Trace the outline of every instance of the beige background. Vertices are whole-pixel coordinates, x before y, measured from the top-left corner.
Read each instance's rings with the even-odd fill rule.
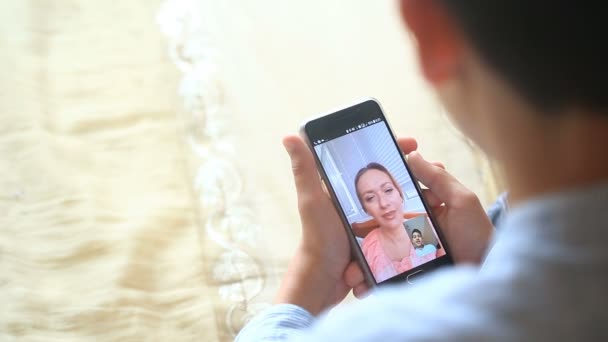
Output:
[[[200,107],[194,130],[224,125],[213,138],[201,140],[197,151],[216,151],[215,158],[201,157],[188,142],[193,129],[191,108],[183,103],[189,96],[177,92],[186,74],[169,57],[171,39],[162,33],[156,18],[163,2],[157,0],[120,2],[11,0],[0,2],[0,115],[0,304],[0,340],[230,340],[243,321],[269,302],[300,233],[288,160],[279,142],[282,136],[296,131],[302,119],[364,96],[374,96],[382,102],[397,134],[417,136],[425,157],[441,161],[487,202],[494,195],[486,165],[459,137],[418,75],[410,42],[398,21],[393,2],[377,1],[168,1],[176,8],[196,8],[196,15],[203,30],[206,60],[198,62],[214,66],[221,115],[208,116],[209,106]],[[218,193],[211,179],[195,180],[214,165],[234,164],[236,172],[222,186]],[[229,198],[223,211],[210,211],[214,198]],[[243,182],[237,192],[229,186]]]

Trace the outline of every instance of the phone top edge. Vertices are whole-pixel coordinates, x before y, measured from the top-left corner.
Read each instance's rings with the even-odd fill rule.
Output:
[[[304,120],[300,125],[299,133],[304,135],[306,131],[306,125],[311,122],[324,117],[332,114],[338,112],[354,107],[363,103],[371,101],[377,104],[383,112],[382,107],[378,99],[371,97],[362,97],[347,104],[339,106],[333,108],[322,112],[309,118]]]

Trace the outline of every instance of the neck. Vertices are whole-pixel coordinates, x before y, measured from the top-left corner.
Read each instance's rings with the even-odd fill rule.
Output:
[[[539,124],[532,134],[521,134],[515,138],[519,141],[513,143],[513,151],[509,158],[505,158],[504,165],[505,176],[510,189],[509,199],[512,205],[516,205],[521,202],[545,194],[594,184],[608,181],[608,154],[605,149],[608,145],[608,119],[603,119],[596,116],[567,115],[557,119],[541,119]]]
[[[390,227],[384,227],[382,231],[385,236],[390,239],[396,241],[403,239],[404,235],[406,236],[405,230],[402,225],[396,225],[398,226]]]

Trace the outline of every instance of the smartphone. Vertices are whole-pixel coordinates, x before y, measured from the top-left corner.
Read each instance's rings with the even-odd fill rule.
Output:
[[[353,256],[360,264],[368,284],[374,286],[405,281],[412,284],[419,277],[438,267],[453,263],[446,241],[424,198],[419,184],[407,165],[406,158],[401,152],[378,100],[369,98],[302,123],[300,132],[313,152],[320,174],[346,229],[352,248]]]

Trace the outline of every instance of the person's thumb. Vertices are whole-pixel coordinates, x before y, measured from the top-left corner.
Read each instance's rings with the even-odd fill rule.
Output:
[[[408,154],[408,164],[414,176],[423,184],[430,189],[435,196],[442,202],[447,204],[451,202],[455,193],[459,191],[462,186],[457,180],[444,169],[429,162],[424,159],[419,152],[415,151]]]
[[[290,157],[293,174],[297,193],[299,198],[304,194],[321,192],[322,189],[319,177],[315,164],[314,158],[311,151],[302,139],[296,135],[291,135],[283,138],[283,144]]]

